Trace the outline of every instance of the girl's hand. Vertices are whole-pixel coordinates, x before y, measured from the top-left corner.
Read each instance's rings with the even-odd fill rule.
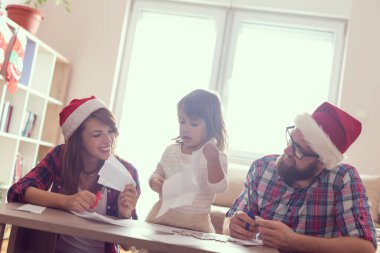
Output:
[[[207,161],[210,162],[220,161],[219,160],[219,151],[214,142],[208,142],[203,149],[203,152]]]
[[[120,218],[130,218],[132,214],[132,211],[135,209],[137,201],[139,197],[134,185],[133,184],[129,184],[125,186],[124,191],[119,194],[118,201],[118,214]]]
[[[96,198],[95,194],[92,193],[86,190],[83,190],[79,192],[72,195],[67,195],[66,202],[65,200],[64,208],[69,211],[75,211],[81,213],[85,211],[91,211],[91,207],[94,202],[95,202]]]
[[[162,176],[157,175],[153,175],[151,178],[150,182],[149,182],[151,189],[160,194],[162,193],[162,190],[164,179]]]

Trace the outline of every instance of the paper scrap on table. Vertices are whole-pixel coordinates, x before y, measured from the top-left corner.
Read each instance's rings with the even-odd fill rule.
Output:
[[[26,211],[38,214],[41,214],[46,208],[46,207],[34,205],[32,204],[26,204],[22,206],[21,206],[15,210],[24,211]]]
[[[253,239],[251,240],[243,240],[236,238],[231,237],[231,239],[232,240],[228,241],[239,245],[246,246],[262,246],[263,244],[262,240]]]
[[[97,221],[99,222],[111,224],[121,226],[128,226],[129,223],[130,225],[130,220],[128,219],[115,219],[99,214],[95,212],[87,212],[79,213],[74,211],[70,211],[74,214],[80,217],[88,219]]]
[[[243,240],[226,235],[214,233],[206,233],[192,230],[184,229],[173,229],[172,232],[179,235],[194,237],[194,238],[202,240],[211,240],[219,242],[228,242],[244,246],[258,246],[263,245],[263,241],[254,239],[250,240]]]
[[[160,209],[157,215],[157,217],[161,216],[167,212],[171,208],[175,208],[192,204],[199,190],[199,187],[197,182],[195,173],[200,160],[200,156],[203,151],[203,147],[198,150],[193,152],[190,163],[184,167],[183,171],[177,173],[165,180],[162,189],[162,204]]]
[[[124,189],[127,184],[131,184],[136,185],[136,184],[132,176],[122,163],[114,156],[112,154],[105,162],[104,164],[98,173],[99,177],[98,183],[103,185],[114,189],[120,191],[120,192],[124,190]]]

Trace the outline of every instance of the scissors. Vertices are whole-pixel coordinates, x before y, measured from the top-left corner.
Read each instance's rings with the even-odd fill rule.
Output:
[[[96,193],[96,198],[94,202],[90,207],[92,209],[96,208],[102,196],[102,192],[104,188],[103,186],[102,189]]]
[[[248,201],[247,199],[248,210],[247,214],[250,218],[255,219],[255,214],[253,214],[251,203],[251,189],[248,183],[247,191],[248,193]],[[248,223],[245,224],[245,229],[249,231],[250,227],[250,224]]]

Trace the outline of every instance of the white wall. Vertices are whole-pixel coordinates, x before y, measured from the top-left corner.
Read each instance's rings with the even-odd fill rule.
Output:
[[[346,58],[342,80],[343,84],[341,95],[341,107],[351,113],[361,118],[363,122],[363,133],[347,153],[348,161],[357,167],[361,173],[374,174],[380,174],[380,167],[377,163],[376,154],[379,149],[379,141],[380,118],[377,110],[380,106],[380,101],[377,97],[380,91],[380,0],[318,0],[233,0],[232,4],[237,5],[255,4],[259,9],[286,9],[285,2],[292,6],[299,6],[296,12],[307,13],[323,13],[328,16],[344,17],[349,19],[348,28]],[[94,94],[109,103],[112,102],[112,85],[116,84],[115,75],[115,67],[118,61],[117,56],[125,12],[128,6],[129,0],[114,0],[110,1],[92,0],[72,0],[72,14],[65,13],[64,8],[56,8],[52,4],[48,4],[42,9],[45,13],[45,19],[38,34],[41,39],[64,55],[72,62],[73,68],[69,98],[86,96]],[[192,0],[196,2],[218,3],[224,5],[231,4],[230,0]],[[176,0],[185,2],[190,0]]]
[[[352,164],[356,165],[361,173],[374,174],[380,174],[380,164],[378,163],[377,156],[380,149],[380,101],[379,97],[380,93],[380,1],[376,0],[353,0],[349,24],[346,58],[343,78],[343,82],[341,98],[341,107],[352,113],[360,118],[363,124],[363,130],[357,141],[349,150],[346,154],[348,157],[347,161]]]

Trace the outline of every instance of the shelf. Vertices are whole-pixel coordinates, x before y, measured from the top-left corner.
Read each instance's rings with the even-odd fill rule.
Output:
[[[0,78],[0,159],[2,166],[0,173],[0,185],[10,186],[14,181],[15,163],[22,164],[22,175],[24,175],[29,171],[56,145],[63,142],[63,138],[60,130],[58,115],[66,102],[70,73],[70,63],[66,58],[33,35],[23,30],[27,38],[27,44],[25,50],[22,74],[15,93],[9,93],[2,77]],[[13,22],[6,18],[6,22],[13,30],[19,26]],[[6,118],[5,125],[1,126],[1,120]],[[8,111],[2,118],[3,110]]]

